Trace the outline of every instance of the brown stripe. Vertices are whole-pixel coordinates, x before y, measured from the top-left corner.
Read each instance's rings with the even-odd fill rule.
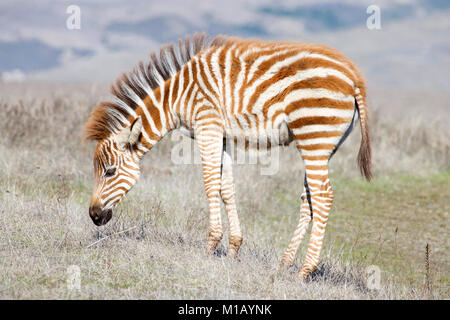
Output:
[[[344,133],[340,131],[329,131],[331,132],[325,131],[320,131],[318,132],[313,132],[309,133],[299,134],[294,135],[294,139],[297,140],[304,140],[308,139],[321,138],[338,137],[342,135]]]
[[[318,116],[315,116],[311,117],[307,117],[299,118],[293,121],[289,122],[289,127],[292,129],[300,128],[304,126],[311,125],[318,125],[316,124],[324,125],[336,125],[348,123],[353,118],[330,117]]]
[[[181,106],[181,97],[184,95],[185,91],[186,90],[189,83],[189,78],[188,80],[189,75],[189,71],[188,67],[184,67],[183,71],[182,69],[183,75],[183,83],[181,88],[180,97],[177,104],[172,107],[174,107],[177,114],[180,114],[181,112],[181,108],[185,108],[185,105]]]
[[[346,76],[354,83],[356,83],[357,78],[356,80],[355,78],[351,72],[349,72],[349,69],[342,66],[331,61],[326,60],[316,57],[308,57],[303,59],[299,62],[300,66],[304,66],[308,68],[327,68],[334,69],[342,73]]]
[[[190,88],[189,88],[184,101],[185,101],[183,108],[184,108],[184,119],[182,119],[183,121],[188,123],[192,123],[192,120],[193,104],[189,110],[188,109],[189,102],[193,93],[194,87],[194,85],[191,85]],[[188,113],[189,111],[189,115]]]
[[[328,174],[323,175],[307,174],[307,179],[312,179],[317,180],[324,181],[328,178]]]
[[[104,188],[104,192],[111,193],[111,189],[112,191],[114,187],[115,188],[118,185],[122,183],[126,183],[126,184],[131,186],[130,182],[124,179],[119,179],[119,180],[115,182],[111,185],[107,186],[107,188]]]
[[[113,193],[117,191],[118,190],[122,190],[126,192],[129,190],[123,187],[119,187],[115,189],[110,192],[107,193],[102,195],[101,199],[103,200],[105,199]]]
[[[219,89],[220,87],[220,83],[219,85],[218,80],[215,75],[213,71],[212,62],[212,55],[216,53],[218,49],[219,48],[214,48],[207,54],[205,58],[207,65],[206,67],[208,68],[210,72],[209,72],[215,84]],[[208,78],[206,78],[207,80],[208,82]]]
[[[310,145],[299,145],[299,148],[303,150],[311,151],[318,150],[330,150],[334,148],[335,146],[335,144],[314,144]]]
[[[164,99],[162,103],[163,107],[163,109],[171,109],[169,108],[173,107],[168,105],[170,92],[170,82],[172,81],[168,80],[164,85]],[[159,114],[159,110],[156,108],[155,107],[157,114],[158,112],[158,117],[160,116]],[[161,126],[161,121],[159,118],[159,120]],[[161,129],[157,127],[159,131]],[[151,114],[152,116],[153,118],[153,114]]]
[[[158,86],[157,88],[153,90],[153,91],[156,101],[160,101],[161,99],[161,94],[160,89]]]
[[[270,59],[263,62],[259,65],[257,70],[255,71],[251,80],[247,85],[250,86],[261,77],[275,64],[286,59],[298,54],[298,51],[293,50],[283,54],[274,56]],[[257,58],[264,57],[260,52],[256,52],[248,56],[247,60],[254,62]],[[269,51],[267,55],[274,54],[281,49],[274,49]],[[253,62],[249,67],[250,70],[253,66]]]
[[[221,128],[221,123],[217,120],[217,116],[215,115],[204,115],[204,116],[196,118],[196,121],[201,121],[211,119],[211,121],[207,123],[201,124],[203,126],[207,126],[211,124],[216,124],[220,126]]]
[[[221,75],[222,83],[218,85],[220,86],[218,87],[222,87],[224,91],[225,81],[225,70],[226,56],[229,49],[230,49],[228,45],[221,50],[221,51],[218,56],[219,71]],[[212,73],[212,69],[211,67],[211,71]]]
[[[299,108],[320,108],[318,107],[329,108],[347,110],[351,110],[355,108],[354,102],[349,102],[339,101],[327,98],[309,98],[307,99],[303,99],[295,101],[289,104],[286,109],[286,113],[288,114],[295,110]]]
[[[145,148],[150,149],[152,148],[152,144],[146,141],[144,137],[143,136],[142,134],[140,137],[140,141],[139,139],[140,142]]]
[[[226,75],[225,73],[226,57],[229,51],[231,50],[230,45],[228,45],[223,48],[218,57],[219,71],[221,75],[221,82],[220,86],[222,89],[222,96],[223,100],[222,103],[225,104],[225,84],[226,78],[225,80]],[[223,109],[225,108],[219,108],[219,112],[220,112],[228,127],[231,127],[229,117],[225,116],[226,110]],[[227,107],[230,108],[229,104]]]
[[[180,73],[177,73],[172,79],[171,77],[171,81],[175,81],[173,86],[172,97],[171,96],[172,101],[172,105],[174,104],[178,96],[178,90],[180,83],[179,85],[180,79]],[[167,110],[164,110],[166,114],[166,120],[167,118]],[[169,87],[170,89],[170,86]]]
[[[150,121],[140,106],[134,111],[143,119],[143,127],[145,131],[152,140],[158,140],[159,136],[157,135],[151,130]],[[151,112],[150,115],[155,123],[155,124],[158,123],[160,128],[162,126],[161,125],[159,117],[159,112],[157,117],[151,116]],[[151,102],[147,101],[148,102],[144,101],[144,103],[149,111],[150,112],[150,110],[149,109],[155,108]]]
[[[326,165],[307,165],[304,167],[308,170],[328,170],[328,166]]]
[[[328,160],[329,158],[328,156],[322,155],[318,156],[302,155],[302,159],[304,160],[313,161],[317,161]],[[300,146],[297,146],[297,148],[300,148]]]
[[[241,71],[242,67],[238,58],[235,58],[236,53],[236,49],[233,49],[231,55],[230,78],[230,88],[231,92],[230,93],[231,97],[230,108],[230,114],[234,114],[235,106],[235,100],[234,102],[235,97],[234,93],[235,89],[235,86],[238,80],[238,76]]]
[[[285,110],[278,110],[272,115],[271,119],[273,123],[274,122],[276,118],[280,115],[285,113]],[[267,129],[268,121],[266,120],[270,117],[263,110],[264,120],[264,129]]]
[[[246,70],[245,70],[243,82],[240,89],[239,94],[239,104],[237,113],[240,114],[242,113],[244,107],[243,102],[245,90],[247,87],[247,82],[250,69],[250,65],[248,63],[246,66]]]
[[[293,83],[281,92],[263,104],[263,112],[267,112],[268,108],[275,103],[282,102],[290,92],[303,89],[324,89],[349,95],[353,94],[353,88],[344,81],[334,76],[330,76],[326,77],[316,77],[310,78]],[[258,99],[260,95],[264,93],[268,88],[278,80],[282,80],[285,76],[279,79],[268,79],[258,86],[249,101],[247,109],[250,110]],[[303,99],[294,102],[289,105],[292,113],[292,108],[298,108],[303,106]],[[348,104],[344,103],[345,109],[347,109]],[[307,100],[320,100],[318,99],[304,99]],[[354,104],[352,104],[352,108],[354,108]],[[338,104],[342,107],[342,104]],[[308,102],[304,104],[307,105]]]
[[[203,64],[199,58],[197,65],[197,66],[199,69],[200,77],[201,77],[204,84],[211,95],[216,96],[214,97],[218,100],[219,98],[217,94],[219,94],[218,93],[214,91],[209,82],[204,68],[206,67]],[[205,99],[213,103],[210,99],[209,95],[205,94],[204,95]],[[201,88],[202,90],[203,92],[203,88]]]
[[[247,114],[244,113],[243,115],[242,113],[240,119],[246,120],[244,121],[248,124],[246,126],[242,126],[242,128],[251,128],[251,123],[250,118]],[[247,130],[249,129],[244,129]]]

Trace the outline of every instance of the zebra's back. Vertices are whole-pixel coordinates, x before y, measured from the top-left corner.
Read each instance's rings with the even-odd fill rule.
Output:
[[[231,39],[218,46],[209,48],[200,53],[197,61],[201,64],[205,75],[202,83],[207,83],[203,88],[207,95],[214,96],[227,136],[234,139],[251,137],[255,142],[259,139],[275,141],[276,144],[285,144],[295,139],[299,146],[315,144],[327,145],[331,151],[351,124],[355,110],[355,89],[359,88],[365,94],[364,80],[361,74],[350,60],[336,50],[322,45],[291,42],[266,42]]]

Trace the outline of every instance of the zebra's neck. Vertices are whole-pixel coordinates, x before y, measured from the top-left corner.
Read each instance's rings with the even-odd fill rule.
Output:
[[[178,89],[180,88],[179,84],[180,80],[179,77],[180,71],[177,74],[167,80],[160,86],[153,90],[147,91],[148,95],[143,99],[142,98],[143,105],[136,110],[136,114],[142,118],[143,122],[143,129],[140,141],[142,146],[148,151],[167,134],[171,131],[179,127],[181,122],[178,114],[176,110],[175,105],[179,103],[178,97],[180,93]]]

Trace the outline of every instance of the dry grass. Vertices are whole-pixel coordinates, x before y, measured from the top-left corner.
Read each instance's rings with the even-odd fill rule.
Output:
[[[245,239],[238,260],[226,259],[226,238],[214,257],[204,254],[207,231],[207,207],[199,165],[174,165],[170,160],[172,139],[166,139],[147,155],[143,163],[143,176],[107,226],[99,228],[92,224],[87,211],[92,185],[92,144],[81,144],[81,130],[91,110],[105,95],[104,87],[28,84],[24,86],[2,86],[0,93],[0,298],[122,298],[327,299],[398,299],[449,298],[448,214],[449,210],[449,130],[436,123],[420,122],[419,118],[396,122],[375,111],[372,115],[375,179],[370,185],[360,178],[356,165],[356,155],[360,140],[357,128],[332,160],[332,178],[336,199],[328,227],[320,268],[309,283],[295,283],[305,244],[294,267],[278,272],[276,266],[297,222],[298,202],[303,180],[303,166],[294,148],[283,148],[279,172],[272,176],[261,176],[258,165],[240,165],[235,167],[239,211]],[[81,268],[81,290],[67,290],[67,269],[72,264]],[[376,264],[381,270],[381,289],[368,289],[366,267]],[[425,247],[428,242],[431,248],[426,268]]]

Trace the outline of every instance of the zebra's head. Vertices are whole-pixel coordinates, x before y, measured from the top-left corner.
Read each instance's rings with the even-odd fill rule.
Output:
[[[139,116],[132,124],[124,128],[119,132],[99,141],[94,156],[94,163],[95,185],[89,208],[89,214],[95,224],[99,226],[106,224],[112,218],[112,211],[120,202],[128,191],[134,186],[138,179],[140,173],[139,162],[141,157],[141,153],[137,152],[137,144],[142,128],[142,121]]]

